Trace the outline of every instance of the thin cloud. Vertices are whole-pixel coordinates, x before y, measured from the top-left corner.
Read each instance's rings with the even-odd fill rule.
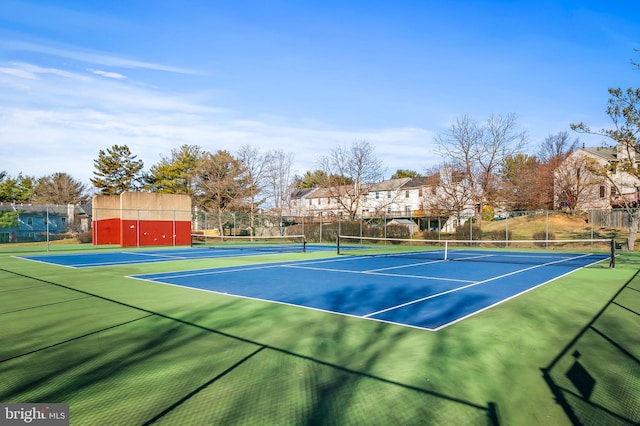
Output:
[[[115,79],[117,80],[126,79],[127,77],[119,73],[115,72],[111,72],[100,70],[88,69],[88,71],[94,74],[107,78]]]
[[[216,106],[217,92],[168,94],[161,90],[141,87],[125,78],[102,78],[107,71],[93,68],[78,81],[79,74],[22,63],[8,67],[7,82],[0,79],[0,113],[3,123],[0,133],[1,140],[10,141],[21,149],[6,150],[3,164],[10,175],[24,174],[38,176],[64,171],[86,183],[94,171],[93,163],[100,149],[107,149],[115,143],[127,145],[148,168],[182,144],[197,145],[212,152],[222,149],[235,153],[241,145],[250,145],[262,150],[280,149],[294,154],[294,172],[300,174],[316,168],[318,157],[328,153],[332,147],[364,139],[377,146],[376,152],[392,171],[401,168],[423,171],[428,165],[429,152],[424,148],[432,137],[430,132],[420,128],[336,129],[319,122],[293,122],[285,117],[247,116]],[[18,81],[29,81],[29,87],[22,89],[17,85]],[[24,161],[24,152],[29,152],[29,161]],[[35,79],[26,80],[25,75]]]
[[[84,49],[68,45],[63,45],[55,46],[22,41],[7,41],[5,42],[0,42],[0,47],[8,50],[32,52],[45,54],[74,60],[82,62],[106,66],[127,68],[132,69],[144,69],[191,75],[199,74],[198,72],[189,69],[126,58],[108,53]]]
[[[48,74],[68,78],[88,81],[87,77],[82,75],[54,68],[41,67],[32,64],[15,62],[5,67],[0,67],[0,73],[24,79],[33,80],[37,80],[41,74]]]

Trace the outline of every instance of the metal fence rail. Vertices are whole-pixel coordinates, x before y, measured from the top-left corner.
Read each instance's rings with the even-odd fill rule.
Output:
[[[92,243],[92,229],[97,220],[125,215],[145,220],[191,217],[191,229],[194,234],[233,236],[263,236],[306,235],[308,242],[334,242],[338,234],[361,236],[399,238],[447,238],[450,234],[444,232],[445,219],[414,217],[411,211],[402,216],[397,213],[351,218],[336,215],[326,216],[291,216],[263,213],[232,212],[178,211],[138,210],[91,209],[83,206],[61,205],[29,205],[0,203],[0,247],[30,244],[34,250],[59,244],[63,240],[70,249],[73,242],[83,248],[95,248]],[[584,221],[583,238],[623,238],[631,222],[630,211],[625,209],[604,210],[570,211],[553,211],[549,210],[504,212],[483,220],[482,229],[468,217],[458,217],[459,229],[469,231],[463,238],[474,239],[491,239],[500,233],[502,239],[508,239],[523,217],[543,223],[546,235],[561,231],[555,228],[554,222],[559,216]],[[519,238],[529,238],[533,235],[518,235]],[[493,236],[483,230],[492,229]]]

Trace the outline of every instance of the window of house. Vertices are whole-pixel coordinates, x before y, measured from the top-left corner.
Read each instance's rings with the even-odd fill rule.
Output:
[[[418,191],[418,196],[421,197],[423,196],[423,192],[421,187]]]
[[[28,217],[27,220],[27,225],[33,225],[33,219],[32,217]]]
[[[599,189],[600,198],[604,198],[605,196],[605,188],[604,186],[600,186]]]
[[[410,193],[407,189],[407,191],[405,191],[405,198],[409,198],[410,197]]]
[[[378,199],[379,199],[379,194],[380,196],[379,192],[375,192],[375,198]]]
[[[387,191],[387,198],[391,198],[391,191]]]

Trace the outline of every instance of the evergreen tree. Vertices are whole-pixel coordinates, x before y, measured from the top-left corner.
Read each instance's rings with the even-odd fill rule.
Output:
[[[142,177],[143,160],[136,160],[137,156],[132,155],[128,146],[115,144],[105,151],[100,149],[98,159],[94,161],[95,168],[94,175],[96,177],[90,179],[95,188],[103,195],[117,195],[129,191],[139,190]]]
[[[5,171],[0,171],[0,202],[7,202],[24,203],[30,201],[34,194],[34,186],[35,178],[20,174],[15,178],[8,175]]]
[[[177,149],[172,150],[170,157],[163,157],[158,164],[151,167],[149,172],[144,178],[145,182],[144,189],[154,192],[176,194],[180,194],[195,195],[195,179],[201,162],[205,154],[199,146],[186,144]]]
[[[391,179],[410,178],[417,178],[421,177],[421,174],[413,170],[405,169],[397,169],[397,170],[391,177]]]

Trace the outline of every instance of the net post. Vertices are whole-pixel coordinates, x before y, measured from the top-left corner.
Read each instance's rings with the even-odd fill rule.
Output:
[[[448,260],[448,242],[449,241],[445,240],[444,258],[443,260]]]
[[[340,239],[340,235],[338,235],[336,239],[336,243],[337,255],[340,255],[340,245],[341,241]]]
[[[610,244],[610,268],[615,268],[615,238],[612,238]]]
[[[307,251],[307,243],[306,238],[303,234],[302,238],[303,252],[304,253],[308,252]]]

